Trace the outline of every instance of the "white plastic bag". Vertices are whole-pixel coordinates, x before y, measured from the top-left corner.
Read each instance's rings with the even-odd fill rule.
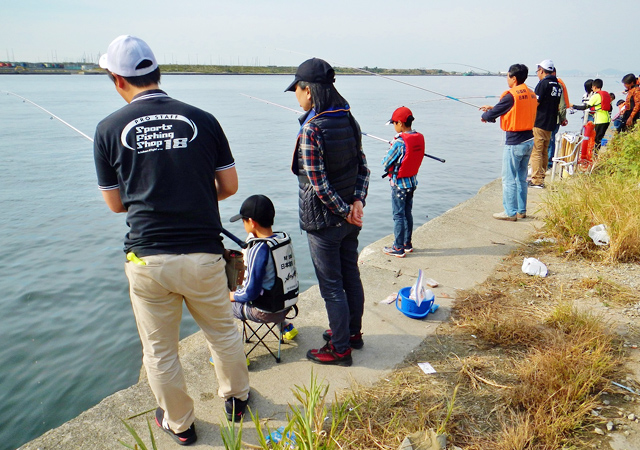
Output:
[[[600,224],[602,225],[597,225],[593,227],[589,230],[588,234],[595,244],[599,246],[603,246],[609,244],[610,240],[608,233],[604,224]]]
[[[525,258],[522,267],[522,271],[528,275],[546,277],[548,273],[547,266],[546,268],[545,264],[535,258],[529,257],[531,258]]]
[[[428,294],[424,284],[424,276],[423,271],[419,268],[419,274],[415,284],[411,288],[409,298],[415,301],[418,308],[422,302],[426,299],[432,297]]]

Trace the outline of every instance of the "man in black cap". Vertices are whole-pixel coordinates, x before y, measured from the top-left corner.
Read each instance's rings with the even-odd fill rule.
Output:
[[[538,104],[533,131],[534,139],[534,146],[531,154],[530,161],[532,172],[529,187],[541,189],[545,187],[544,183],[546,170],[548,165],[548,149],[552,133],[557,124],[560,103],[563,96],[563,90],[562,86],[554,75],[555,69],[554,63],[550,60],[544,60],[537,65],[537,74],[539,81],[535,88],[535,92],[537,96]]]
[[[351,348],[361,349],[364,344],[362,338],[362,318],[364,307],[364,293],[358,267],[358,237],[362,224],[363,208],[367,193],[370,174],[362,148],[360,127],[351,114],[349,105],[334,87],[335,71],[327,62],[316,57],[304,62],[298,67],[294,80],[285,91],[294,91],[300,105],[306,112],[300,119],[301,126],[293,158],[292,171],[299,179],[299,215],[301,228],[307,232],[311,257],[328,314],[330,328],[323,335],[327,345],[309,351],[306,356],[315,363],[348,366],[352,365]]]

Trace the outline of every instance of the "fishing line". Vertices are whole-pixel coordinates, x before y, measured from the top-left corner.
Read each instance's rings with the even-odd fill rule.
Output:
[[[279,107],[299,114],[303,114],[303,112],[295,109],[291,108],[272,102],[256,97],[241,93],[240,95],[269,104],[273,106]],[[384,142],[390,145],[393,143],[386,139],[375,136],[361,131],[361,135]],[[424,156],[431,158],[440,162],[445,163],[445,160],[426,153],[425,152]]]
[[[65,125],[78,133],[93,143],[93,139],[81,131],[62,119],[41,106],[30,100],[24,97],[9,91],[0,91],[0,92],[4,92],[8,95],[12,95],[23,100],[23,102],[27,102],[35,106],[50,115],[51,119],[55,119],[59,121]]]
[[[493,72],[487,69],[485,69],[470,65],[460,63],[448,62],[441,62],[443,63],[438,63],[435,65],[446,64],[458,65],[463,66],[473,68],[484,71],[488,72],[490,74],[494,73],[499,74],[498,72]]]
[[[434,99],[424,100],[408,103],[406,104],[408,105],[412,105],[414,104],[425,103],[433,102],[446,101],[450,99],[446,98],[437,98],[439,99]],[[463,97],[459,97],[457,98],[464,99],[479,99],[492,98],[496,98],[500,96],[491,95],[487,95],[489,96],[475,96]]]
[[[465,104],[473,107],[479,110],[480,106],[467,102],[455,97],[444,94],[419,86],[399,80],[394,79],[387,76],[383,75],[363,69],[341,64],[337,62],[333,61],[329,61],[335,66],[341,67],[345,67],[350,69],[359,71],[382,78],[401,84],[416,88],[433,94]],[[292,53],[296,53],[305,56],[309,56],[302,53],[284,49],[276,48],[276,50],[284,51]]]

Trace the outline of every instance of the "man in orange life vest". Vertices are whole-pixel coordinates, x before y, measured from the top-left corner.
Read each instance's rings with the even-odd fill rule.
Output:
[[[503,93],[498,103],[494,106],[483,106],[479,108],[484,112],[481,118],[482,122],[494,122],[500,116],[500,126],[506,133],[506,139],[503,154],[502,176],[504,212],[496,213],[492,216],[499,220],[515,221],[526,217],[527,190],[528,186],[526,180],[529,161],[533,147],[533,130],[538,102],[535,93],[524,84],[528,74],[528,67],[522,64],[515,64],[509,67],[507,82],[510,89]]]
[[[406,107],[400,107],[394,111],[390,120],[387,124],[393,124],[396,132],[392,145],[382,162],[384,170],[390,179],[395,241],[391,247],[383,247],[383,253],[402,258],[413,251],[412,240],[413,217],[412,212],[413,195],[417,185],[417,174],[424,157],[425,147],[425,140],[422,134],[411,129],[414,118],[410,109]]]

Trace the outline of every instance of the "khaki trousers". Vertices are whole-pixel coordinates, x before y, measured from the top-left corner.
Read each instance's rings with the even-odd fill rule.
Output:
[[[531,178],[531,184],[540,185],[544,183],[545,175],[548,164],[548,148],[551,137],[552,131],[549,131],[534,127],[533,129],[534,141],[534,145],[530,159],[530,164],[532,169]]]
[[[249,379],[242,339],[232,313],[225,272],[225,262],[221,255],[202,253],[181,255],[155,255],[141,258],[147,265],[141,265],[125,262],[125,271],[130,283],[130,297],[143,349],[143,362],[151,388],[159,405],[165,412],[165,416],[172,431],[179,433],[188,429],[195,419],[194,404],[188,393],[178,353],[179,332],[183,300],[194,319],[204,333],[214,362],[219,386],[218,394],[225,399],[232,397],[245,400],[249,393]]]

